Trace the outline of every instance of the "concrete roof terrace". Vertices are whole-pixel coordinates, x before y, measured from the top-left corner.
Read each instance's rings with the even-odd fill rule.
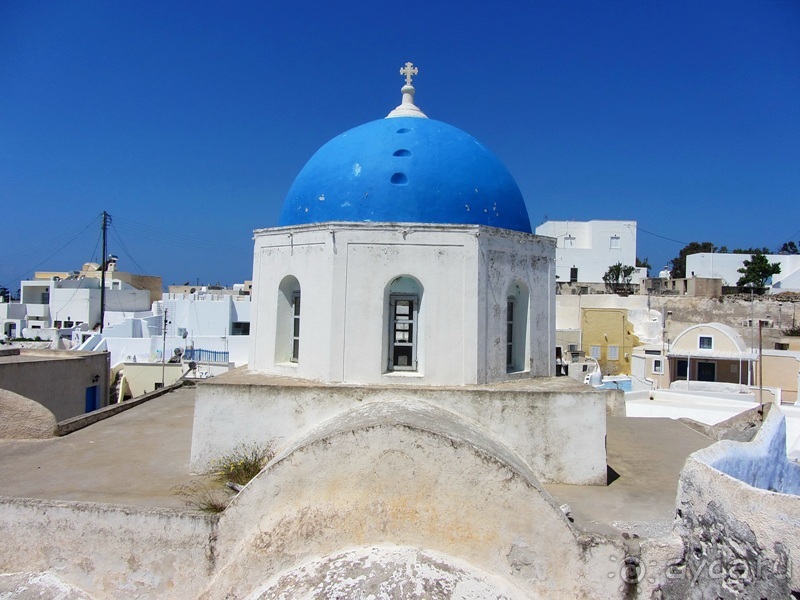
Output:
[[[44,440],[0,440],[0,496],[103,503],[153,508],[185,509],[184,500],[174,493],[174,487],[203,478],[189,470],[195,395],[195,388],[185,387],[148,401],[121,413],[63,437]],[[580,529],[610,534],[621,530],[647,537],[661,535],[670,528],[674,515],[678,477],[687,455],[711,444],[713,440],[672,419],[609,417],[607,421],[607,457],[610,485],[604,486],[543,485],[558,503],[569,503],[576,526]],[[573,382],[552,380],[539,386],[569,389]],[[275,377],[274,384],[303,384]],[[531,384],[518,383],[513,387],[528,388]]]

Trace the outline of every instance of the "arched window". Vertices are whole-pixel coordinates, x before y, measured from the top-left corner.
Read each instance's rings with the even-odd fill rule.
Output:
[[[521,282],[515,282],[509,287],[506,306],[506,336],[505,355],[507,372],[525,371],[528,359],[528,341],[529,329],[528,325],[529,305],[529,291],[527,285]]]
[[[298,362],[300,353],[301,289],[298,281],[294,276],[288,275],[282,280],[279,286],[277,309],[275,363],[288,362]]]
[[[417,371],[420,359],[419,345],[420,311],[422,296],[422,285],[415,279],[408,276],[402,276],[393,280],[388,287],[388,371]]]

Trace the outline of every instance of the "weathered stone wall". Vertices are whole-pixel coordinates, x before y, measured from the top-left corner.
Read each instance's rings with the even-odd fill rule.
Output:
[[[0,498],[0,531],[2,535],[0,546],[0,573],[53,571],[64,582],[87,592],[97,599],[171,599],[182,600],[195,597],[200,587],[213,572],[216,558],[216,517],[164,510],[147,510],[96,504]]]
[[[796,318],[800,321],[800,309],[795,308],[790,302],[784,302],[772,297],[754,295],[752,303],[749,295],[721,296],[717,298],[704,298],[684,296],[650,296],[650,308],[661,311],[666,317],[665,324],[667,338],[673,340],[683,331],[689,327],[698,323],[717,322],[733,327],[750,347],[758,347],[758,329],[757,324],[759,319],[771,321],[775,327],[763,327],[762,332],[763,348],[774,348],[774,343],[781,340],[782,330],[791,326],[794,309]],[[752,320],[756,323],[755,327],[743,326],[743,322]]]
[[[774,408],[767,415],[760,431],[751,443],[724,440],[690,456],[681,474],[678,491],[676,532],[683,538],[683,553],[657,572],[661,597],[695,599],[714,598],[788,598],[800,593],[800,575],[795,564],[800,556],[800,496],[800,467],[786,461],[783,416]]]

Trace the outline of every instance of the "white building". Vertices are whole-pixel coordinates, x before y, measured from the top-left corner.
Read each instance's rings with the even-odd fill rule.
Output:
[[[107,312],[104,333],[80,333],[75,336],[81,350],[103,350],[111,352],[111,366],[124,362],[161,362],[163,357],[169,359],[178,348],[187,361],[224,366],[225,371],[231,363],[236,366],[246,365],[248,358],[251,304],[249,295],[196,293],[192,294],[164,294],[162,300],[153,304],[150,310],[130,313]]]
[[[79,272],[64,278],[57,276],[21,281],[20,303],[0,303],[0,322],[2,334],[8,337],[40,337],[44,339],[54,339],[60,335],[71,335],[73,329],[91,330],[100,324],[101,308],[101,279],[97,277],[88,277]],[[109,271],[106,279],[105,306],[107,311],[130,312],[150,309],[150,290],[138,289],[129,283],[114,276],[115,271]]]
[[[750,260],[751,255],[747,254],[709,253],[698,253],[686,256],[686,277],[717,278],[722,279],[725,286],[736,286],[738,280],[743,276],[737,270],[744,267],[744,260]],[[781,267],[781,273],[772,276],[770,288],[771,293],[777,293],[785,291],[800,291],[800,255],[766,255],[767,260],[771,263],[779,263]]]
[[[556,238],[556,275],[558,283],[583,284],[603,284],[603,277],[611,266],[618,263],[628,266],[636,266],[637,221],[590,220],[585,222],[571,221],[548,221],[537,227],[535,234]],[[647,276],[645,268],[637,268],[630,283],[639,284]]]

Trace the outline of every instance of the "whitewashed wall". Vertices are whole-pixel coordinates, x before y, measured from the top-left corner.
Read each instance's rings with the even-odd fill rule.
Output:
[[[508,378],[505,371],[505,333],[505,311],[508,288],[513,281],[523,281],[530,290],[528,355],[535,368],[526,370],[528,376],[552,375],[555,299],[552,265],[554,253],[553,242],[537,236],[477,226],[440,226],[413,224],[331,224],[270,229],[256,232],[254,271],[254,306],[251,325],[251,368],[256,371],[330,382],[444,384],[484,383]],[[415,372],[387,372],[388,333],[387,287],[401,275],[415,278],[423,290],[420,306],[418,342],[419,369]],[[290,274],[299,280],[301,295],[300,356],[298,363],[279,362],[277,322],[280,282]]]
[[[723,285],[734,286],[742,275],[737,269],[742,268],[745,260],[750,260],[751,255],[745,254],[701,253],[686,256],[686,271],[687,277],[710,277],[723,279]],[[781,273],[772,276],[773,285],[783,280],[800,269],[800,255],[766,255],[770,263],[778,262],[781,266]]]
[[[592,220],[584,222],[574,221],[548,221],[537,227],[535,231],[537,235],[557,238],[556,263],[556,274],[560,282],[570,282],[570,270],[573,266],[578,268],[578,281],[582,283],[603,283],[603,276],[611,265],[620,262],[624,265],[636,266],[637,221]],[[611,236],[619,237],[619,248],[610,248]],[[639,283],[642,273],[637,271],[632,283]],[[571,247],[565,245],[565,240],[568,236],[574,238]]]

